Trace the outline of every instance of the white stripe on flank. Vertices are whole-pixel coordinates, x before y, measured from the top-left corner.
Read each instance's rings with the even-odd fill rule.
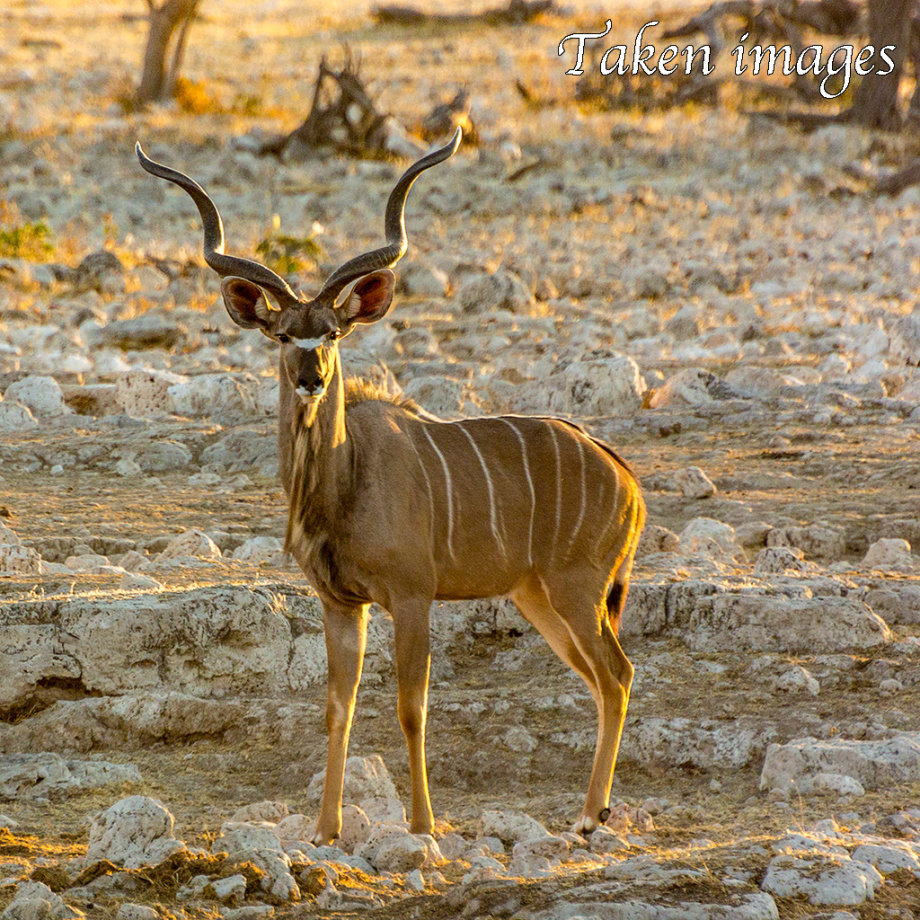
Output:
[[[580,484],[581,488],[580,497],[580,508],[578,517],[570,539],[570,550],[573,545],[582,525],[586,508],[586,478],[585,467],[584,446],[580,438],[576,438],[578,449],[580,464]]]
[[[465,434],[478,458],[485,477],[489,495],[490,513],[490,528],[502,555],[506,557],[506,551],[497,527],[497,511],[493,483],[482,453],[471,435],[463,426],[463,421],[455,423],[456,427]]]
[[[517,437],[521,446],[523,466],[530,491],[532,502],[530,517],[528,549],[528,563],[533,566],[533,532],[535,512],[535,490],[529,467],[527,456],[526,445],[523,437],[518,429],[509,419],[502,417],[500,420],[510,427]]]
[[[556,432],[552,424],[548,426],[552,438],[556,464],[556,509],[554,531],[550,545],[554,550],[558,537],[561,518],[562,496],[562,485],[560,456]]]
[[[435,521],[435,515],[433,495],[430,479],[427,470],[420,454],[416,448],[414,442],[410,441],[424,476],[427,490],[429,503],[430,523],[431,529],[433,534]]]
[[[447,540],[449,553],[452,558],[456,558],[453,547],[453,516],[452,483],[450,473],[444,455],[435,443],[426,427],[424,425],[422,429],[428,441],[440,459],[445,475],[448,521],[448,527]]]

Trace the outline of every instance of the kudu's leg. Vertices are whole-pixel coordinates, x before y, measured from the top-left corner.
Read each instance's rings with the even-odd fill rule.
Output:
[[[521,614],[541,635],[558,657],[583,679],[595,701],[596,705],[600,706],[599,692],[591,668],[578,650],[565,623],[552,606],[542,585],[536,576],[531,575],[511,593],[511,597]]]
[[[368,606],[349,607],[323,603],[324,622],[328,664],[328,691],[326,717],[328,736],[327,769],[319,819],[313,841],[316,845],[329,844],[340,835],[342,818],[341,810],[346,756],[357,690],[360,679],[366,643]]]
[[[592,579],[588,577],[569,577],[563,585],[550,585],[550,601],[565,623],[575,646],[590,669],[597,687],[598,739],[585,805],[573,829],[578,833],[592,833],[609,815],[609,800],[614,770],[624,723],[634,669],[622,649],[610,625],[608,611],[604,601],[585,596],[585,587]]]
[[[429,635],[429,618],[430,600],[424,599],[394,604],[393,614],[398,688],[398,717],[407,742],[412,793],[410,831],[417,834],[431,834],[434,827],[434,819],[429,796],[425,751],[425,736],[427,712],[427,698],[430,664]]]

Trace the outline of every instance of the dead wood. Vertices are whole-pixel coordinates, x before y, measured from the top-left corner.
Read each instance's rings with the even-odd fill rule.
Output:
[[[346,50],[344,64],[339,70],[331,67],[325,57],[320,62],[314,88],[310,110],[305,120],[293,132],[268,139],[259,148],[257,153],[305,157],[323,148],[330,148],[356,155],[375,157],[397,152],[392,146],[389,127],[391,120],[389,114],[379,111],[374,100],[364,84],[360,74],[360,60]]]
[[[423,120],[421,128],[423,138],[432,141],[451,135],[458,126],[462,129],[465,144],[478,144],[479,140],[478,132],[471,116],[472,101],[469,93],[461,88],[450,101],[437,105]]]
[[[908,166],[897,172],[879,179],[876,184],[876,193],[895,197],[907,188],[920,182],[920,157],[911,162]]]
[[[374,11],[374,15],[380,23],[414,25],[433,23],[444,25],[470,25],[478,23],[484,23],[492,25],[514,25],[529,22],[541,14],[555,10],[555,0],[510,0],[506,7],[496,8],[475,14],[457,13],[429,13],[416,8],[398,5],[378,6]]]
[[[149,29],[140,84],[136,92],[135,101],[140,105],[171,98],[175,91],[177,79],[186,47],[189,28],[197,13],[201,0],[165,0],[158,6],[151,0],[147,0],[149,11]]]

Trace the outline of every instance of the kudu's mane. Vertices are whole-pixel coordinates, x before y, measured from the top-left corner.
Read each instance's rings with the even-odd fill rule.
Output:
[[[317,508],[314,501],[322,484],[320,466],[311,460],[321,448],[324,440],[328,437],[315,422],[311,427],[304,424],[305,413],[298,408],[294,411],[291,422],[291,438],[293,446],[293,457],[288,516],[284,547],[285,553],[292,555],[295,542],[323,538],[328,522],[324,518],[325,509]],[[381,402],[388,403],[417,417],[426,417],[427,413],[413,400],[382,385],[361,377],[350,377],[345,380],[345,413],[364,402]]]

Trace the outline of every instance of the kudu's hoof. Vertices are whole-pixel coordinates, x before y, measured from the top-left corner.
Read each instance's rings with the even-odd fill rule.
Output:
[[[610,808],[604,808],[599,813],[596,819],[586,815],[582,815],[571,830],[575,833],[586,837],[593,833],[600,825],[604,824],[611,814]]]

